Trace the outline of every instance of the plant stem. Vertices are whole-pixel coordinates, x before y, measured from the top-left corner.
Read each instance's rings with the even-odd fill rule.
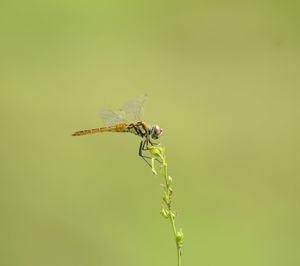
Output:
[[[177,249],[177,265],[180,266],[181,264],[181,248],[178,246],[177,241],[176,232],[176,228],[174,218],[170,217],[171,224],[173,229],[175,240],[176,245]]]
[[[172,197],[173,191],[171,187],[172,182],[172,178],[168,175],[167,163],[166,161],[165,150],[163,147],[159,146],[149,146],[148,148],[152,155],[159,158],[162,164],[162,166],[161,173],[165,181],[163,197],[163,206],[161,210],[161,214],[166,218],[169,219],[170,223],[172,227],[176,245],[177,251],[177,266],[181,266],[181,251],[183,244],[183,234],[181,228],[178,232],[176,229],[175,220],[176,215],[175,214],[172,210]],[[154,167],[153,158],[152,163],[152,170],[156,175],[156,171]]]
[[[165,190],[168,190],[166,191],[169,195],[169,200],[170,200],[169,204],[165,204],[167,207],[171,215],[169,215],[169,219],[173,230],[175,241],[176,246],[177,250],[177,265],[180,266],[181,264],[181,248],[177,240],[177,233],[174,216],[172,215],[171,202],[172,190],[170,190],[170,184],[168,183],[168,179],[167,164],[164,156],[163,165],[164,169],[162,173],[164,174],[165,184]]]

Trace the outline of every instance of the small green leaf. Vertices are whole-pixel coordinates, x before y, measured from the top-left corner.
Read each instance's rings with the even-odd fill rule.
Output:
[[[152,158],[151,160],[151,164],[152,168],[151,166],[152,172],[156,175],[158,175],[156,170],[155,167],[155,161],[154,163],[155,159],[156,158]]]
[[[178,247],[182,247],[183,245],[183,240],[184,236],[181,227],[180,229],[176,234],[176,242],[178,246]]]
[[[163,201],[167,204],[169,204],[169,197],[166,191],[165,193],[164,191],[163,196]]]
[[[150,153],[155,156],[158,156],[159,152],[157,149],[153,148],[149,149]]]
[[[169,197],[171,197],[173,193],[173,189],[170,187],[168,187]]]
[[[169,187],[172,183],[172,181],[173,181],[171,176],[168,176],[167,180],[167,184]]]
[[[155,169],[155,168],[150,169],[152,170],[153,174],[158,175]]]
[[[161,215],[165,218],[169,218],[169,211],[164,209],[165,208],[161,208],[161,212],[160,210]]]
[[[170,216],[173,218],[177,217],[176,216],[174,212],[170,211]]]

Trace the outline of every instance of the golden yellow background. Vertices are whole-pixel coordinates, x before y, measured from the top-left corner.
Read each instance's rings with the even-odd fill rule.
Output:
[[[182,265],[231,266],[300,266],[300,201],[299,136],[300,34],[299,3],[295,1],[59,1],[12,1],[0,2],[0,113],[1,117],[0,180],[0,266],[13,266],[176,265],[176,252],[170,224],[159,215],[162,191],[160,178],[155,176],[137,155],[139,138],[125,134],[105,134],[76,138],[69,136],[76,130],[101,126],[97,113],[100,108],[118,108],[126,101],[145,93],[149,95],[145,108],[145,120],[150,123],[158,123],[165,129],[161,142],[166,146],[170,173],[174,180],[174,206],[178,212],[177,225],[183,228],[185,241]]]

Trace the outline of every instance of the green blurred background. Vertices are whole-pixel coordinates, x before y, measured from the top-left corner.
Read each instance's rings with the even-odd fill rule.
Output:
[[[69,135],[76,130],[101,126],[97,113],[100,108],[117,108],[126,101],[145,93],[149,95],[145,108],[145,119],[150,123],[159,123],[165,131],[161,141],[166,146],[170,173],[174,180],[174,203],[178,214],[177,223],[185,233],[183,265],[300,266],[300,209],[299,129],[300,5],[295,1],[68,1],[12,1],[0,1],[0,75],[1,103],[0,234],[0,266],[13,266],[176,265],[176,251],[170,225],[159,214],[162,190],[160,186],[161,179],[153,175],[137,154],[139,138],[124,134],[106,134],[75,138]]]

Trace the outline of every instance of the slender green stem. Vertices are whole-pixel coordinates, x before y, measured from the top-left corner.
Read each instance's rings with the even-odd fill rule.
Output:
[[[169,219],[172,226],[173,231],[176,245],[177,251],[177,265],[180,266],[181,264],[181,248],[178,242],[177,241],[177,232],[175,222],[174,215],[169,215]],[[165,158],[164,159],[165,164],[163,164],[164,170],[163,172],[165,181],[165,188],[167,191],[170,197],[170,199],[169,197],[170,203],[168,204],[166,204],[169,212],[172,213],[171,205],[171,201],[172,191],[168,182],[167,166]]]
[[[173,230],[176,245],[177,251],[177,265],[180,266],[181,264],[181,251],[183,244],[183,234],[181,228],[178,232],[176,229],[175,220],[176,215],[175,214],[172,210],[172,199],[173,191],[171,187],[172,182],[172,178],[168,175],[167,163],[166,161],[165,150],[163,147],[159,146],[150,146],[150,144],[148,148],[150,152],[154,157],[152,161],[152,173],[157,174],[154,163],[154,158],[159,158],[162,164],[161,174],[163,177],[165,182],[164,189],[161,213],[165,218],[169,219],[171,225]]]
[[[171,215],[170,219],[174,234],[176,244],[177,250],[177,265],[180,266],[181,264],[181,248],[178,246],[177,241],[177,236],[175,222],[174,218]]]

